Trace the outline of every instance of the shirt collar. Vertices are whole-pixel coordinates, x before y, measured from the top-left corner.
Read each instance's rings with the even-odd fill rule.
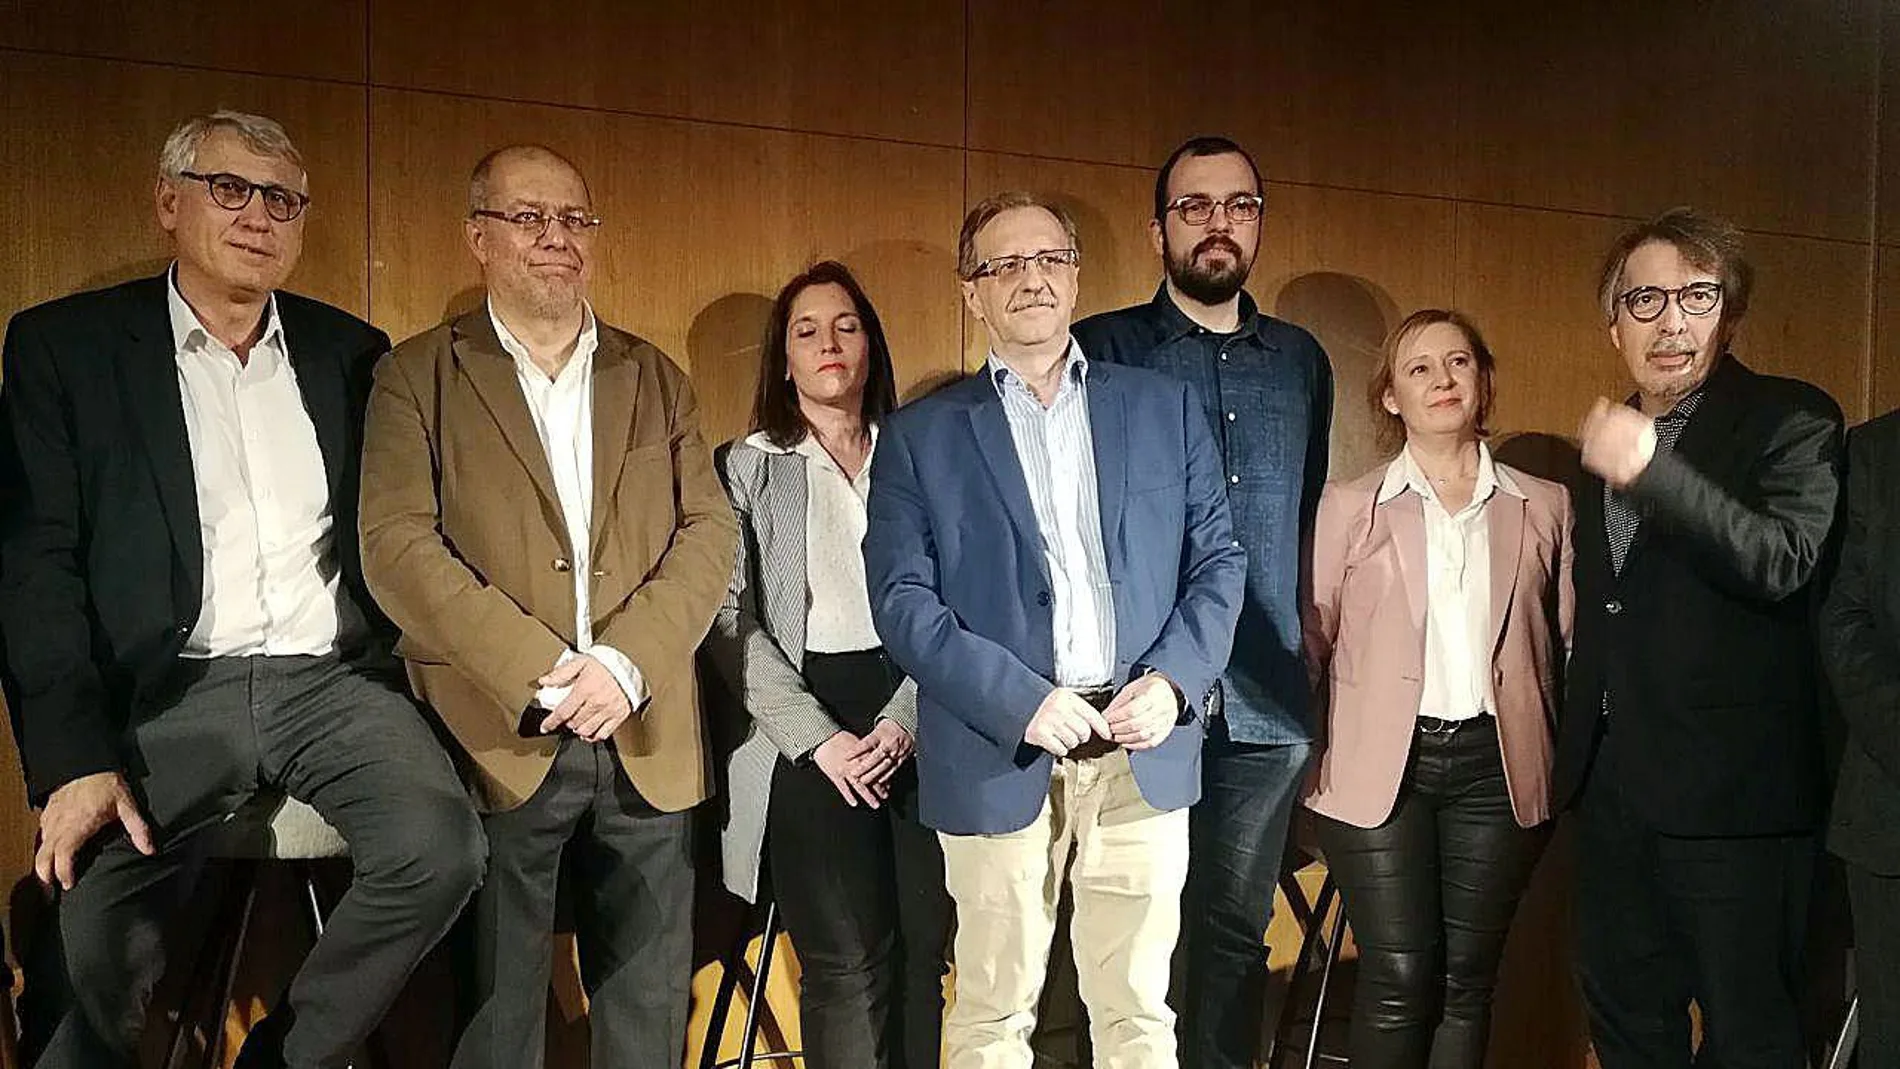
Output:
[[[1159,285],[1151,303],[1168,329],[1162,344],[1170,343],[1205,329],[1188,316],[1174,301],[1165,281]],[[1253,297],[1244,288],[1239,295],[1239,322],[1235,334],[1254,335],[1264,341],[1263,329],[1265,321]]]
[[[783,447],[773,442],[765,431],[753,431],[744,440],[744,444],[769,454],[780,455],[797,455],[811,458],[828,455],[817,442],[815,436],[808,432],[793,446]],[[871,455],[874,455],[879,435],[879,426],[874,423],[870,426],[871,448]]]
[[[1088,375],[1089,363],[1078,342],[1071,336],[1064,358],[1065,367],[1058,391],[1058,398],[1071,388],[1085,386]],[[1012,383],[1033,398],[1034,394],[1025,380],[999,358],[992,348],[985,362],[985,372],[1000,397],[1006,397],[1006,388]]]
[[[205,345],[217,341],[179,292],[176,281],[177,266],[174,261],[167,273],[167,291],[169,315],[175,355],[193,352]],[[279,353],[286,351],[274,292],[268,299],[264,315],[265,326],[260,338],[260,344],[268,345]]]
[[[507,328],[494,309],[491,299],[485,305],[492,326],[502,347],[515,361],[519,371],[546,379],[546,373],[535,365],[526,346]],[[598,325],[590,304],[583,301],[583,326],[568,364],[563,367],[563,376],[569,368],[585,364],[592,356],[598,345]]]
[[[1424,498],[1436,498],[1428,479],[1417,465],[1408,445],[1389,464],[1375,498],[1375,504],[1384,504],[1409,488]],[[1508,470],[1496,464],[1486,443],[1480,441],[1478,469],[1472,501],[1484,501],[1495,491],[1502,491],[1523,500],[1527,498],[1521,487]]]

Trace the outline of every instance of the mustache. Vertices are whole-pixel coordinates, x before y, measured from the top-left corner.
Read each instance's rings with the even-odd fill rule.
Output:
[[[1012,312],[1037,307],[1056,307],[1056,302],[1053,296],[1044,294],[1035,296],[1009,305],[1007,310]]]
[[[1699,348],[1692,338],[1685,336],[1677,335],[1657,339],[1649,348],[1648,355],[1663,356],[1673,356],[1693,353]]]
[[[1223,249],[1228,252],[1237,260],[1242,257],[1242,251],[1236,242],[1224,235],[1216,234],[1208,237],[1197,244],[1191,253],[1191,257],[1197,257],[1205,252],[1217,249]]]

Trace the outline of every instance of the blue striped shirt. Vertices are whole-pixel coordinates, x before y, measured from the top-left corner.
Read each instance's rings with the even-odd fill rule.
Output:
[[[1088,363],[1077,344],[1071,341],[1054,402],[1045,408],[1026,381],[991,352],[985,370],[999,394],[1039,528],[1046,568],[1052,584],[1055,683],[1068,687],[1094,687],[1113,683],[1115,639],[1114,607],[1103,545],[1097,478],[1086,392]]]

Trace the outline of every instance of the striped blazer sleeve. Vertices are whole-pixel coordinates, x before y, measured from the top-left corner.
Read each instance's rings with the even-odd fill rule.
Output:
[[[737,443],[723,452],[718,468],[740,523],[740,545],[726,596],[716,614],[705,646],[710,659],[760,729],[788,759],[798,760],[841,729],[807,688],[801,674],[767,628],[762,609],[762,587],[795,584],[802,593],[805,580],[801,564],[789,568],[782,548],[761,541],[759,531],[800,532],[800,557],[804,516],[761,516],[757,510],[787,510],[786,496],[760,492],[765,489],[766,456],[757,450]]]

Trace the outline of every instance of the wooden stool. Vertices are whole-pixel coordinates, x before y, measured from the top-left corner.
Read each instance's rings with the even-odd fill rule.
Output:
[[[776,903],[767,898],[764,907],[762,928],[756,931],[750,923],[743,925],[734,943],[722,961],[721,981],[710,1013],[702,1050],[699,1069],[750,1069],[758,1061],[803,1061],[802,1052],[794,1050],[757,1051],[755,1047],[766,1006],[766,987],[780,932]],[[761,941],[759,961],[748,988],[748,1000],[739,1056],[719,1061],[717,1056],[734,995],[742,974],[748,970],[746,950],[755,934]],[[758,912],[756,904],[748,913],[748,920]]]
[[[320,861],[349,857],[348,844],[313,808],[280,792],[262,792],[211,831],[207,857],[235,862],[226,900],[240,899],[234,925],[214,923],[216,933],[198,953],[164,1064],[169,1069],[182,1066],[192,1019],[187,1010],[193,991],[215,992],[202,1065],[211,1069],[222,1064],[226,1019],[230,1008],[237,971],[250,934],[262,868],[266,863],[295,865],[312,939],[322,935],[327,912],[318,893],[317,870]]]

